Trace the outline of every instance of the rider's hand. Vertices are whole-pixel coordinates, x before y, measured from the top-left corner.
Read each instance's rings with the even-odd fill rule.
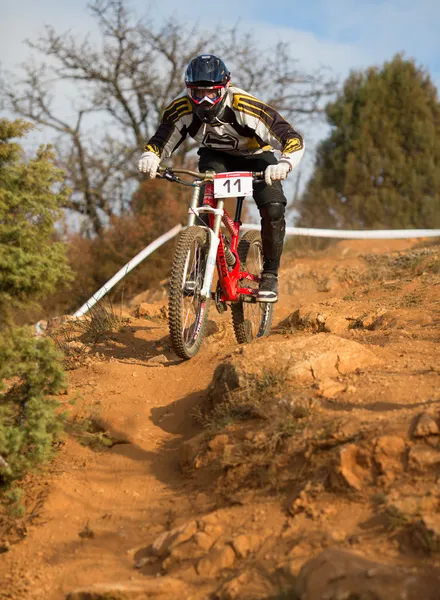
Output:
[[[287,178],[287,176],[291,169],[291,165],[286,162],[280,162],[274,165],[269,165],[264,172],[264,176],[266,184],[270,186],[273,181],[283,180]]]
[[[148,151],[143,153],[139,161],[138,166],[139,171],[146,174],[150,179],[155,179],[157,171],[160,161],[160,159],[154,152]]]

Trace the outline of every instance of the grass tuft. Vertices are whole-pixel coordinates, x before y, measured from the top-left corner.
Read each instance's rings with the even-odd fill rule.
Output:
[[[384,512],[386,523],[386,529],[390,532],[402,529],[409,523],[408,517],[399,509],[394,505],[391,504],[386,507]]]
[[[83,333],[82,337],[85,342],[95,344],[120,328],[125,322],[123,318],[115,312],[111,303],[107,305],[103,303],[98,303],[91,308],[78,322],[78,327]]]

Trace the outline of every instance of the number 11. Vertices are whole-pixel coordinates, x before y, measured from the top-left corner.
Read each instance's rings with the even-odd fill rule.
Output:
[[[241,181],[239,177],[238,180],[237,178],[233,184],[233,185],[237,186],[237,192],[240,193],[241,191]],[[227,179],[223,185],[223,186],[227,187],[227,192],[230,193],[231,193],[231,180],[229,179]]]

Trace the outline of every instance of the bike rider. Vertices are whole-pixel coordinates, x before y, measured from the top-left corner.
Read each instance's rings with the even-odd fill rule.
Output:
[[[263,254],[264,259],[262,276],[257,298],[261,302],[276,302],[278,298],[278,272],[285,234],[285,207],[287,203],[281,183],[300,161],[304,152],[304,142],[302,136],[274,109],[245,91],[230,85],[230,74],[222,60],[211,54],[204,54],[193,59],[188,66],[185,76],[186,90],[171,102],[165,110],[159,128],[146,145],[139,163],[139,170],[154,180],[160,161],[170,156],[180,145],[188,135],[200,143],[199,154],[199,172],[210,170],[217,172],[238,171],[264,171],[264,181],[254,183],[253,196],[260,213]],[[274,149],[282,151],[279,162],[274,155]]]

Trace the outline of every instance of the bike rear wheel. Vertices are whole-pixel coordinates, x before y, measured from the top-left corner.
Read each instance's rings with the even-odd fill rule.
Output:
[[[168,318],[170,335],[173,348],[177,355],[184,359],[190,359],[197,353],[202,342],[209,309],[209,299],[201,298],[200,294],[205,273],[209,248],[209,241],[208,232],[200,227],[193,226],[186,229],[180,235],[174,257],[170,281]]]
[[[271,328],[274,308],[273,303],[251,303],[240,300],[231,304],[232,316],[234,331],[238,343],[248,343],[254,339],[268,335]],[[238,252],[242,270],[250,273],[254,275],[260,276],[263,268],[263,255],[261,237],[259,232],[255,231],[248,231],[243,236],[238,245]],[[243,285],[252,288],[258,288],[258,283],[248,280],[243,280]]]

